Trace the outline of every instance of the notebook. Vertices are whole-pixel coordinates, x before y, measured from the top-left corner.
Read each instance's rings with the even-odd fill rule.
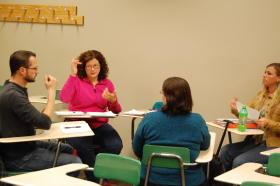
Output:
[[[109,111],[107,112],[88,112],[86,113],[92,117],[103,118],[113,118],[117,116],[117,114],[112,113],[114,112]]]
[[[138,111],[134,109],[133,109],[130,111],[120,113],[124,115],[129,115],[142,116],[146,114],[148,112],[144,112]]]
[[[72,115],[76,116],[79,116],[84,115],[84,112],[78,111],[55,111],[55,114],[58,116],[74,116]]]

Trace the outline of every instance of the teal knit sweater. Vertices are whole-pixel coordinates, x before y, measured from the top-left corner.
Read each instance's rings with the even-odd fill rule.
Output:
[[[195,160],[198,156],[200,150],[205,150],[209,148],[210,144],[210,136],[207,125],[201,115],[194,113],[190,113],[186,115],[181,115],[173,116],[166,114],[161,111],[158,111],[147,114],[142,120],[139,125],[134,138],[132,145],[134,152],[137,157],[142,158],[143,146],[146,144],[168,146],[186,147],[190,149],[191,157],[191,162],[195,162]],[[150,174],[149,181],[156,184],[173,185],[181,185],[181,181],[180,170],[175,169],[152,167]],[[185,177],[187,186],[193,186],[201,184],[204,181],[205,177],[204,173],[200,165],[199,165],[185,170]],[[142,162],[141,169],[141,177],[145,178],[146,171],[146,167]]]

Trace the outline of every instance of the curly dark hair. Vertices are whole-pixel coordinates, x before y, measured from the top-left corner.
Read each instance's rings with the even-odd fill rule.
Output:
[[[166,103],[161,108],[162,112],[172,115],[184,115],[189,113],[192,111],[193,103],[190,87],[188,83],[185,79],[178,77],[170,77],[164,81],[162,88],[163,93],[166,98]]]
[[[100,71],[98,75],[98,81],[102,80],[107,78],[109,73],[109,69],[105,58],[99,51],[93,50],[88,50],[88,51],[81,53],[79,57],[78,58],[81,63],[82,61],[82,64],[77,66],[78,71],[77,74],[80,79],[87,77],[86,70],[85,72],[85,67],[87,62],[93,59],[97,59],[99,61],[100,67]]]

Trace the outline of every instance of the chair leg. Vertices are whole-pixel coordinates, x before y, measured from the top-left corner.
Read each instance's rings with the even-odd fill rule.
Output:
[[[144,186],[147,186],[148,182],[150,169],[151,165],[151,161],[153,157],[153,155],[151,155],[148,160],[148,162],[146,174],[145,182]]]
[[[60,152],[61,142],[58,142],[57,148],[54,159],[53,166],[54,168],[56,166],[57,160]]]
[[[100,180],[99,184],[102,186],[103,184],[104,179],[102,178],[100,178]]]

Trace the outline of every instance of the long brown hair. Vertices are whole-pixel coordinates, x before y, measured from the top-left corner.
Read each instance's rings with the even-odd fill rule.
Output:
[[[163,93],[166,98],[166,102],[164,106],[161,107],[162,112],[172,115],[184,115],[189,113],[192,111],[193,103],[191,92],[188,82],[184,79],[179,77],[170,77],[164,81],[162,88]]]
[[[77,66],[78,70],[77,74],[80,79],[87,77],[86,70],[85,72],[85,67],[87,62],[93,59],[97,59],[99,61],[100,67],[100,71],[98,75],[98,81],[103,80],[101,79],[106,79],[108,76],[109,70],[105,57],[99,51],[93,50],[88,50],[88,51],[81,53],[79,57],[78,58],[81,63],[82,61],[82,64]]]
[[[273,113],[275,108],[276,108],[275,106],[279,104],[280,96],[280,86],[279,84],[272,96],[271,105],[271,113],[267,113],[269,114]],[[267,87],[263,85],[263,88],[261,92],[258,96],[257,99],[260,100],[256,103],[255,108],[255,109],[259,110],[262,106],[264,101],[263,96],[264,95],[268,93],[268,87]],[[266,66],[269,67],[274,67],[274,68],[276,71],[276,75],[279,76],[280,76],[280,63],[272,63]]]

